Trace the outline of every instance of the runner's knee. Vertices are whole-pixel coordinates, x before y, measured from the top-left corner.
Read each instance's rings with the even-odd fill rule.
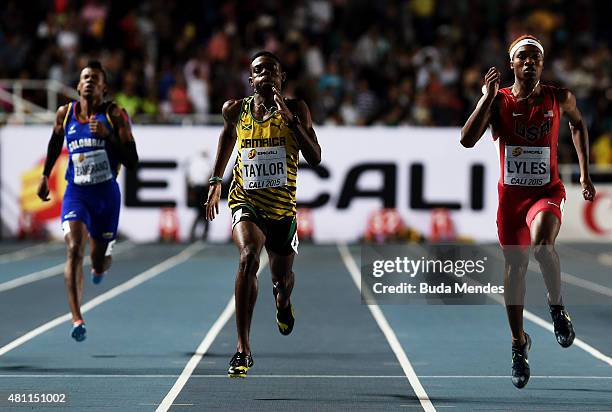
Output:
[[[520,281],[524,279],[528,266],[529,260],[529,256],[527,251],[518,251],[518,250],[506,255],[506,272],[505,274],[509,281]]]
[[[273,283],[277,283],[281,286],[284,286],[288,281],[288,280],[294,276],[294,272],[290,269],[286,271],[280,271],[276,270],[271,272],[271,276]]]
[[[83,245],[79,242],[72,241],[69,245],[68,244],[67,251],[68,259],[71,260],[75,261],[79,261],[83,260]]]
[[[240,273],[244,274],[248,274],[250,273],[255,274],[259,267],[259,255],[255,249],[255,248],[247,246],[241,249],[240,254]]]
[[[537,261],[547,261],[554,257],[554,243],[550,242],[543,238],[541,241],[534,245],[533,250],[534,248],[534,256]]]

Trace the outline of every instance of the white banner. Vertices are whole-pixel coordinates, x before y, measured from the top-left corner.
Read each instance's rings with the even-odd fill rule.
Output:
[[[497,155],[488,133],[474,149],[464,149],[459,142],[460,130],[456,128],[360,128],[316,127],[322,150],[322,164],[315,169],[304,167],[300,169],[298,181],[298,202],[310,209],[313,227],[313,238],[316,242],[355,241],[363,237],[370,214],[384,208],[395,208],[407,225],[428,236],[432,225],[431,210],[441,207],[448,208],[458,235],[481,241],[496,241],[497,182],[499,177],[499,165]],[[207,152],[209,167],[199,166],[200,171],[212,166],[220,131],[219,127],[134,126],[134,131],[141,162],[139,173],[129,175],[122,170],[118,180],[122,189],[122,205],[119,232],[136,241],[157,241],[160,233],[160,204],[174,207],[178,221],[180,239],[187,239],[196,211],[187,206],[187,184],[188,170],[194,170],[194,160]],[[55,213],[57,217],[46,222],[47,229],[57,237],[62,235],[59,222],[58,201],[65,185],[62,176],[56,177],[54,199],[48,205],[41,202],[35,197],[51,127],[27,126],[8,126],[0,130],[1,190],[1,218],[12,234],[17,234],[24,223],[23,209],[42,217]],[[220,216],[211,224],[209,239],[226,242],[230,236],[230,213],[223,201]],[[562,238],[584,237],[579,224],[575,224],[572,210],[581,200],[574,200],[568,191],[568,204]],[[611,233],[611,219],[596,221],[604,233]],[[226,170],[226,182],[231,175],[232,159]],[[207,179],[211,171],[200,172]]]
[[[559,235],[559,240],[596,241],[612,241],[612,184],[595,184],[597,192],[596,196],[593,202],[588,202],[584,200],[581,186],[577,184],[567,184],[566,189],[567,199],[563,217],[563,222],[561,231]]]

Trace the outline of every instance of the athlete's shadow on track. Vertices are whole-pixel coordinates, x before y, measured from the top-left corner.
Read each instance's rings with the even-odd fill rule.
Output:
[[[94,368],[44,368],[26,365],[16,365],[12,366],[4,366],[0,367],[0,372],[24,372],[23,377],[27,378],[29,373],[35,374],[66,375],[99,375],[101,376],[112,375],[177,375],[176,369],[171,366],[167,368],[154,367],[152,368],[110,368],[106,367]]]
[[[420,399],[415,395],[392,394],[370,393],[364,393],[366,392],[359,394],[362,396],[372,397],[379,398],[391,398],[400,400],[405,401],[412,401],[416,402]]]
[[[569,391],[590,392],[612,393],[612,389],[603,389],[581,388],[563,387],[565,388],[556,387],[558,388],[542,388],[539,390],[548,391],[561,391],[565,392]]]
[[[277,401],[290,401],[313,402],[323,402],[327,401],[340,402],[355,402],[355,397],[347,398],[328,398],[296,397],[292,398],[282,397],[276,398],[253,398],[254,400],[259,401],[268,401],[272,402]],[[388,395],[382,394],[368,394],[364,393],[359,395],[359,398],[369,396],[380,398],[389,398],[398,399],[404,401],[417,402],[419,401],[418,397],[414,396],[399,395],[393,394]],[[367,404],[368,402],[377,403],[377,404],[381,401],[377,400],[372,400],[370,401],[362,399],[359,399],[359,404]]]

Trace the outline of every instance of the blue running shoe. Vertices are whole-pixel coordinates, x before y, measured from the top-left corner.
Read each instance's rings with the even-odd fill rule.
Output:
[[[100,274],[98,274],[93,268],[91,271],[91,276],[93,284],[100,284],[104,278],[107,273],[106,271]]]
[[[77,342],[81,342],[85,340],[86,338],[86,330],[84,322],[72,327],[71,337],[77,341]]]

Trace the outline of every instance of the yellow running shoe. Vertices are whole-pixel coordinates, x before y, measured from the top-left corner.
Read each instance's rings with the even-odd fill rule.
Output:
[[[282,309],[277,308],[276,315],[276,321],[279,331],[283,335],[289,335],[292,331],[294,326],[295,320],[294,310],[292,305],[290,301],[286,308]]]
[[[230,362],[230,366],[228,370],[228,376],[232,378],[241,377],[246,377],[248,371],[254,364],[253,360],[252,355],[240,352],[236,352],[233,356]]]

